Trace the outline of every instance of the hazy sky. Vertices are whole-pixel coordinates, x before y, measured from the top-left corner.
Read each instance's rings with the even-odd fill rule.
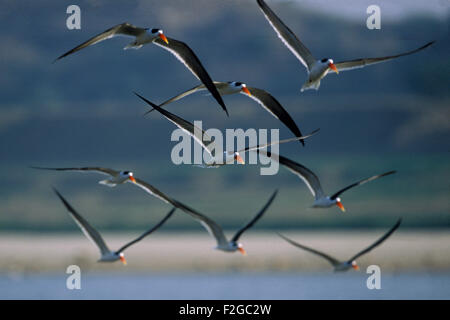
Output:
[[[418,13],[427,14],[443,19],[448,18],[450,1],[446,0],[374,0],[290,0],[276,0],[282,2],[297,2],[301,5],[315,10],[338,15],[357,20],[367,16],[366,10],[369,5],[378,5],[381,10],[381,14],[382,18],[391,19],[395,19],[402,18],[406,15],[413,15]],[[266,0],[269,3],[274,1],[272,0]]]

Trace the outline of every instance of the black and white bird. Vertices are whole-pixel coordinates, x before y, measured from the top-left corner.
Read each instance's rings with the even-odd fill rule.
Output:
[[[32,166],[31,168],[43,170],[64,171],[92,172],[94,172],[109,176],[109,178],[104,180],[99,181],[100,184],[107,186],[112,187],[129,182],[134,184],[142,189],[146,192],[152,195],[169,204],[173,204],[173,199],[163,193],[153,186],[139,179],[135,178],[132,171],[119,171],[107,168],[99,167],[80,167],[62,168],[58,168],[40,167]]]
[[[214,249],[220,250],[226,252],[234,252],[238,251],[245,255],[246,255],[246,251],[244,249],[242,244],[238,241],[242,234],[254,225],[263,215],[267,210],[277,195],[278,189],[272,195],[268,201],[260,211],[256,215],[251,221],[239,230],[236,233],[229,241],[224,233],[222,228],[214,221],[206,216],[180,203],[177,203],[177,207],[185,212],[201,223],[211,236],[215,238],[217,245]]]
[[[126,260],[124,256],[124,251],[128,248],[134,244],[138,242],[158,229],[172,216],[176,209],[174,208],[156,225],[135,239],[129,242],[117,250],[115,251],[110,250],[100,234],[97,230],[88,223],[68,202],[55,188],[54,191],[63,203],[69,212],[71,218],[75,221],[87,238],[93,242],[97,246],[100,251],[100,258],[97,262],[114,262],[120,260],[123,264],[127,264]]]
[[[345,261],[341,261],[329,255],[322,252],[300,244],[296,242],[281,234],[277,234],[291,244],[299,248],[320,256],[328,261],[333,267],[335,272],[342,271],[346,271],[352,268],[359,271],[359,267],[356,261],[356,259],[369,252],[373,249],[378,246],[383,242],[400,226],[402,219],[399,219],[393,227],[386,233],[380,238],[368,247],[358,253],[349,259]]]
[[[255,101],[273,116],[280,121],[297,137],[301,137],[302,135],[300,130],[293,119],[278,101],[267,91],[257,88],[247,86],[245,83],[236,81],[222,82],[214,81],[214,84],[221,95],[239,94],[239,93],[247,96]],[[159,108],[197,92],[207,90],[205,86],[201,84],[175,96],[160,104]],[[154,111],[151,108],[147,113]],[[304,145],[303,139],[299,141]]]
[[[211,162],[206,164],[207,167],[214,167],[234,163],[235,159],[240,165],[245,163],[241,155],[241,153],[263,149],[276,144],[281,144],[293,141],[303,140],[308,138],[317,133],[320,129],[317,129],[307,135],[293,138],[276,141],[269,143],[245,148],[238,150],[225,151],[222,158],[215,154],[215,145],[213,139],[207,135],[205,131],[186,120],[162,108],[135,92],[137,96],[148,104],[154,108],[151,110],[156,110],[160,113],[167,119],[189,135],[206,150],[213,159]]]
[[[282,21],[263,0],[256,0],[265,17],[282,41],[294,55],[306,68],[308,72],[308,78],[300,90],[314,89],[318,90],[320,86],[320,81],[331,71],[337,72],[351,70],[374,64],[388,61],[400,57],[412,54],[422,50],[433,44],[436,41],[432,41],[414,50],[403,53],[383,57],[369,58],[362,58],[334,63],[333,59],[327,58],[316,60],[309,50],[297,37]]]
[[[397,171],[390,171],[361,180],[350,185],[338,191],[331,196],[327,196],[324,192],[317,176],[308,168],[285,157],[260,150],[258,152],[277,161],[284,166],[290,171],[302,179],[309,189],[315,199],[312,208],[328,208],[334,205],[338,206],[342,211],[346,211],[339,196],[344,192],[350,189],[364,184],[370,181],[389,175],[393,174]]]
[[[59,60],[82,49],[108,39],[118,36],[122,36],[135,37],[134,41],[127,45],[124,49],[139,49],[144,45],[151,43],[155,44],[170,52],[190,70],[196,78],[200,80],[210,92],[225,112],[228,114],[226,107],[211,78],[203,66],[199,59],[188,45],[178,40],[166,37],[161,29],[153,28],[154,29],[137,27],[129,23],[121,23],[93,37],[81,44],[58,57],[55,61]]]

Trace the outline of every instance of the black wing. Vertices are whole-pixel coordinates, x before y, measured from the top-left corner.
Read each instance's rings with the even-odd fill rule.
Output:
[[[382,174],[373,176],[366,179],[361,180],[346,187],[340,190],[331,196],[330,198],[334,200],[335,199],[341,194],[346,191],[352,188],[366,183],[373,180],[392,174],[396,173],[396,171],[390,171]]]
[[[312,253],[320,256],[325,259],[334,266],[341,264],[341,262],[334,258],[324,253],[306,246],[300,244],[290,239],[283,235],[278,233],[278,235],[291,244],[297,247]]]
[[[170,121],[178,127],[188,134],[202,146],[207,152],[213,156],[212,151],[214,148],[214,142],[211,137],[210,137],[201,129],[195,126],[191,123],[160,107],[135,92],[134,92],[137,96],[153,107],[153,108],[159,112]],[[202,132],[202,136],[198,137],[195,132]]]
[[[213,82],[211,78],[203,66],[200,61],[191,48],[184,43],[180,41],[171,38],[167,38],[169,42],[168,44],[161,39],[157,38],[159,39],[153,40],[155,44],[167,50],[173,54],[177,58],[203,83],[226,113],[228,115],[229,115],[226,107],[222,98]]]
[[[270,8],[263,0],[257,0],[257,2],[264,15],[281,40],[288,48],[301,62],[309,71],[314,64],[315,60],[313,56],[309,50],[297,37],[281,20]]]
[[[395,55],[376,58],[365,58],[346,61],[335,63],[336,68],[340,71],[345,71],[357,68],[361,68],[365,66],[378,63],[387,61],[403,56],[409,55],[415,53],[424,49],[433,44],[436,41],[431,41],[423,46],[414,50],[404,53]]]
[[[352,257],[349,261],[350,262],[367,253],[379,245],[387,239],[400,225],[402,221],[401,217],[392,228],[385,234],[379,239],[367,248],[358,253]]]
[[[231,240],[231,242],[237,242],[239,238],[243,233],[254,225],[263,215],[271,204],[275,198],[278,192],[278,190],[276,190],[265,205],[260,211],[247,225],[242,228],[235,234]]]
[[[111,252],[107,246],[103,239],[96,229],[91,226],[68,202],[54,187],[53,189],[54,191],[63,203],[73,219],[77,224],[88,239],[92,241],[99,249],[102,255],[107,254]]]
[[[122,252],[129,247],[134,244],[138,242],[161,227],[172,215],[175,211],[176,209],[175,207],[171,209],[171,210],[160,222],[149,230],[144,233],[140,236],[134,240],[126,244],[116,251],[117,254]]]
[[[253,99],[275,117],[281,121],[296,137],[301,137],[302,135],[300,130],[293,119],[289,114],[275,98],[269,93],[263,90],[257,88],[251,87],[247,87],[251,94],[249,97]],[[303,146],[304,144],[303,138],[300,141]]]
[[[81,167],[61,168],[41,167],[35,166],[31,166],[30,168],[42,170],[63,171],[76,171],[87,172],[92,171],[107,175],[116,176],[120,173],[117,171],[112,169],[100,167]]]

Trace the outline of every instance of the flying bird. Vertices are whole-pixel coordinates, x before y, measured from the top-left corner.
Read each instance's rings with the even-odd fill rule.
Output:
[[[128,48],[138,49],[146,44],[153,43],[163,48],[171,53],[179,60],[202,82],[226,113],[228,115],[226,107],[221,97],[213,83],[211,78],[196,55],[188,45],[180,41],[166,37],[161,29],[153,28],[153,29],[137,27],[128,23],[122,23],[111,28],[95,36],[83,43],[58,57],[54,62],[86,47],[117,36],[130,36],[136,39],[123,49],[130,49]]]
[[[359,267],[357,264],[356,259],[369,252],[373,249],[378,246],[383,242],[400,226],[402,219],[400,218],[392,228],[385,234],[371,245],[365,249],[361,251],[349,259],[345,261],[341,261],[320,251],[311,248],[300,244],[292,240],[281,234],[277,234],[291,244],[299,248],[320,256],[328,261],[333,267],[335,272],[342,271],[346,271],[352,268],[359,271]]]
[[[317,60],[308,49],[271,9],[263,0],[256,0],[265,17],[282,41],[294,55],[306,68],[308,72],[308,78],[300,90],[314,89],[318,90],[320,86],[320,81],[331,71],[335,72],[351,70],[382,62],[385,62],[400,57],[412,54],[422,50],[433,44],[436,41],[432,41],[414,50],[399,54],[382,57],[372,58],[362,58],[334,63],[333,59],[327,58]]]
[[[139,179],[135,178],[132,171],[119,171],[107,168],[99,167],[81,167],[63,168],[59,168],[39,167],[33,166],[30,168],[43,170],[64,171],[94,172],[109,176],[109,178],[104,180],[99,181],[100,184],[111,187],[115,187],[119,184],[123,184],[128,182],[133,184],[139,187],[148,193],[152,195],[169,204],[173,204],[173,199],[163,193],[156,188],[149,184]]]
[[[190,215],[195,219],[200,222],[212,237],[214,237],[217,243],[216,249],[226,252],[233,252],[238,251],[245,255],[246,255],[246,251],[243,249],[243,245],[238,241],[242,234],[254,225],[263,215],[276,197],[278,190],[276,190],[272,195],[268,201],[264,206],[251,221],[239,230],[236,233],[230,240],[227,239],[222,229],[216,222],[204,215],[180,203],[177,203],[177,208],[179,208]]]
[[[285,157],[278,155],[272,155],[271,152],[265,152],[259,149],[259,152],[268,157],[272,157],[276,160],[278,159],[279,163],[285,166],[290,171],[302,179],[309,189],[312,194],[315,198],[312,208],[328,208],[336,204],[344,213],[345,209],[339,197],[342,193],[350,189],[364,184],[370,181],[389,175],[396,173],[396,171],[390,171],[361,180],[350,185],[338,191],[331,196],[327,196],[324,192],[317,176],[308,168]]]
[[[172,215],[175,212],[176,208],[174,208],[156,225],[132,241],[129,242],[120,248],[116,251],[110,250],[97,230],[88,223],[68,202],[54,187],[54,191],[63,203],[69,212],[71,217],[77,224],[83,232],[87,238],[93,242],[97,246],[100,251],[101,256],[98,262],[114,262],[119,260],[126,265],[127,263],[123,253],[127,248],[136,243],[140,241],[147,236],[155,231],[163,225]]]
[[[227,95],[240,93],[245,95],[254,100],[273,116],[282,122],[295,136],[300,137],[302,136],[301,132],[295,122],[289,114],[283,107],[271,94],[264,90],[248,86],[244,83],[236,81],[228,82],[222,82],[214,81],[214,84],[221,95]],[[181,99],[193,93],[206,90],[205,86],[201,84],[178,95],[171,98],[159,105],[161,107]],[[304,145],[303,139],[298,140]],[[153,111],[153,108],[146,113]]]
[[[262,149],[275,144],[281,144],[302,139],[303,140],[313,135],[319,131],[318,128],[308,135],[273,142],[261,145],[246,148],[236,151],[224,151],[224,159],[217,159],[214,151],[215,147],[214,141],[202,129],[197,127],[193,124],[173,114],[157,105],[135,92],[136,95],[148,104],[154,108],[151,110],[156,110],[162,114],[163,116],[189,135],[203,147],[214,159],[211,163],[210,163],[205,166],[218,166],[233,163],[235,160],[241,164],[245,163],[241,156],[241,153]]]

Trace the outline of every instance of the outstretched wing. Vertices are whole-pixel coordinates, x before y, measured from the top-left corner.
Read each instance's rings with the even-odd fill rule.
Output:
[[[214,142],[211,137],[210,137],[201,129],[195,126],[191,123],[171,113],[151,102],[145,98],[135,92],[136,95],[150,105],[156,110],[162,114],[163,116],[192,137],[196,141],[213,157],[212,151],[214,148]],[[199,137],[197,134],[201,132],[203,136]]]
[[[131,24],[127,23],[123,23],[112,27],[109,29],[93,37],[74,48],[65,53],[57,58],[54,62],[62,58],[78,51],[84,48],[89,46],[114,37],[119,35],[126,36],[132,36],[136,37],[146,32],[146,29],[137,27]]]
[[[167,38],[169,43],[164,42],[163,40],[158,38],[153,42],[157,45],[167,50],[173,54],[177,58],[203,83],[213,96],[225,112],[228,114],[226,107],[222,98],[213,82],[211,78],[192,49],[182,42],[171,38]]]
[[[209,234],[215,238],[218,245],[224,247],[228,246],[228,241],[224,233],[222,228],[215,222],[211,219],[206,216],[187,206],[175,200],[175,206],[195,219],[201,223],[203,227],[207,230]]]
[[[341,62],[335,63],[336,68],[340,71],[345,71],[363,67],[374,64],[384,62],[404,56],[412,54],[422,50],[432,45],[436,41],[431,41],[423,46],[414,50],[399,54],[395,55],[376,58],[364,58]]]
[[[254,225],[263,215],[269,207],[275,198],[278,192],[278,190],[276,190],[272,195],[268,201],[260,211],[249,223],[239,230],[237,232],[233,237],[230,242],[237,242],[240,237],[243,233]]]
[[[55,168],[45,167],[31,166],[31,168],[36,169],[44,170],[65,171],[74,171],[87,172],[92,171],[107,175],[113,176],[114,177],[118,175],[119,173],[120,172],[112,169],[100,167],[82,167],[62,168]]]
[[[366,183],[373,180],[392,174],[396,173],[396,171],[390,171],[388,172],[370,177],[359,181],[348,186],[340,190],[334,194],[329,198],[333,199],[336,199],[339,195],[348,190],[352,188]]]
[[[134,244],[140,241],[144,238],[158,229],[171,217],[174,212],[175,212],[176,208],[174,206],[169,212],[159,223],[147,231],[145,232],[137,238],[130,242],[126,244],[116,251],[116,253],[120,253],[124,251],[129,247]]]
[[[93,242],[99,249],[101,253],[101,255],[105,255],[111,252],[107,246],[103,239],[96,229],[95,229],[78,213],[76,211],[58,191],[54,187],[53,189],[54,191],[63,203],[69,212],[71,217],[75,221],[87,238]]]
[[[245,152],[263,149],[273,145],[286,143],[299,140],[302,139],[306,139],[316,134],[320,129],[317,129],[312,132],[311,133],[304,136],[287,139],[280,140],[260,145],[258,145],[251,147],[247,147],[243,149],[236,151],[240,153]]]
[[[319,180],[317,176],[310,170],[304,166],[289,159],[277,154],[279,163],[287,167],[288,170],[295,174],[303,180],[315,198],[316,199],[322,198],[325,195],[322,188]],[[277,158],[272,156],[271,152],[258,151],[262,154],[272,158]]]
[[[247,87],[251,94],[250,98],[254,100],[276,118],[280,120],[296,137],[301,137],[302,135],[298,127],[295,122],[289,114],[275,98],[269,93],[261,89],[256,88],[252,87]],[[300,142],[304,145],[304,141],[301,138]],[[244,95],[248,96],[245,92],[240,92]]]
[[[350,262],[367,253],[373,249],[378,246],[383,242],[400,226],[402,219],[400,218],[392,228],[385,234],[375,242],[371,245],[365,249],[361,251],[348,260]]]
[[[270,8],[263,0],[256,0],[265,17],[268,21],[279,37],[282,41],[288,48],[302,63],[307,69],[309,71],[316,60],[313,56],[309,50],[297,37],[281,20]]]
[[[334,266],[336,266],[340,264],[341,262],[334,258],[322,252],[311,248],[300,244],[290,239],[283,235],[278,233],[278,235],[291,244],[297,247],[317,255],[320,256],[325,259]]]
[[[169,204],[175,205],[174,204],[174,200],[160,191],[156,188],[142,180],[135,178],[135,182],[134,184],[142,189],[148,193],[152,195]]]

